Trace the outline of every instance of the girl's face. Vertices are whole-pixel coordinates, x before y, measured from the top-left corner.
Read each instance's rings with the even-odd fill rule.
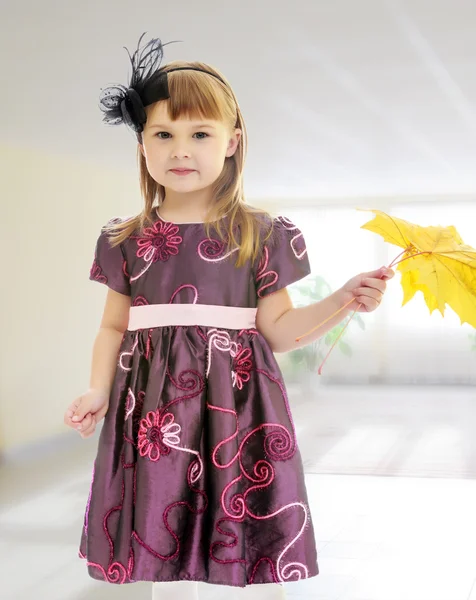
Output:
[[[238,128],[232,132],[221,122],[216,120],[186,119],[181,118],[176,121],[171,121],[168,115],[166,101],[160,101],[146,108],[147,120],[142,136],[141,151],[146,160],[148,170],[152,178],[167,189],[185,193],[201,190],[212,185],[220,175],[223,169],[225,158],[233,155],[237,149],[242,132]],[[189,174],[180,175],[173,171],[175,169],[190,169]]]

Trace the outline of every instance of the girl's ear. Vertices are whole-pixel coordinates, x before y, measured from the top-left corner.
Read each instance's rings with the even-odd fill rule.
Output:
[[[240,129],[235,129],[234,133],[228,144],[227,152],[226,153],[226,157],[230,157],[234,155],[236,151],[239,144],[241,138],[242,132]]]

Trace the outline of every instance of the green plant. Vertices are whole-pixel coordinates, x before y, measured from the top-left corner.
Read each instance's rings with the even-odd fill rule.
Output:
[[[333,345],[346,325],[346,319],[344,321],[332,329],[326,334],[320,338],[303,347],[297,349],[289,353],[289,360],[290,370],[294,373],[304,370],[316,371],[324,359],[331,346]],[[305,306],[322,300],[333,292],[330,286],[322,276],[315,276],[306,278],[301,284],[297,284],[290,286],[289,290],[294,306]],[[337,343],[336,348],[346,356],[352,356],[352,350],[350,346],[344,339],[348,331],[347,329]],[[361,329],[365,329],[365,323],[357,312],[349,326],[359,325]]]
[[[472,343],[471,348],[472,351],[476,351],[476,331],[475,331],[468,336]]]

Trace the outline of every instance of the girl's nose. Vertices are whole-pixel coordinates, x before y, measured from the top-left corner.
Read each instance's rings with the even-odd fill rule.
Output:
[[[191,154],[189,150],[186,148],[182,146],[178,146],[173,149],[171,156],[171,158],[183,159],[184,158],[190,158]]]

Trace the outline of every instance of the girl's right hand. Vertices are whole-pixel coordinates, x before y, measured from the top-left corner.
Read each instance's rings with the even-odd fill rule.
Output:
[[[64,416],[64,423],[68,426],[78,431],[83,438],[90,437],[94,432],[97,424],[105,415],[108,409],[109,401],[109,395],[103,391],[92,389],[89,390],[73,401],[67,409]]]

